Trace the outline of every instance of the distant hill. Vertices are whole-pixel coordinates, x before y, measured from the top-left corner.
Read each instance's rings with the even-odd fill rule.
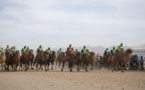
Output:
[[[136,51],[145,51],[145,45],[143,45],[139,46],[133,47],[133,50]]]

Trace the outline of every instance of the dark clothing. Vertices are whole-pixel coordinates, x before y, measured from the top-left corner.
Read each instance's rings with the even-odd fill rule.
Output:
[[[84,63],[85,59],[86,54],[82,54],[83,60]]]

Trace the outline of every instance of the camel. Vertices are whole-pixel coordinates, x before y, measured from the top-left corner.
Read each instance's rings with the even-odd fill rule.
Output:
[[[30,61],[31,69],[33,69],[32,66],[33,68],[32,64],[33,65],[34,54],[32,48],[29,52],[29,55],[28,56]]]
[[[2,69],[0,70],[4,71],[5,70],[4,67],[6,64],[5,65],[6,59],[6,57],[4,52],[1,52],[0,57],[0,66],[3,66],[1,67]]]
[[[7,68],[6,68],[9,72],[9,66],[12,65],[11,58],[11,54],[12,56],[11,50],[6,50],[5,54],[6,56],[6,64]]]
[[[34,65],[36,62],[36,66],[37,72],[39,70],[38,67],[38,65],[40,65],[40,69],[43,70],[43,65],[45,67],[45,71],[49,70],[47,68],[47,64],[49,56],[47,55],[49,55],[47,51],[43,52],[45,51],[40,51],[42,52],[38,55],[40,56],[36,56],[34,61]]]
[[[111,56],[111,52],[110,54],[109,52],[106,59],[105,54],[104,52],[103,58],[101,60],[102,67],[109,64],[108,62]]]
[[[22,67],[24,63],[25,67],[25,71],[27,71],[28,70],[30,65],[29,65],[31,62],[31,68],[32,70],[33,59],[34,57],[33,50],[29,50],[31,51],[27,50],[26,53],[21,56],[20,65],[21,70],[24,70],[22,68],[24,67]]]
[[[59,63],[59,69],[61,64],[62,64],[62,68],[61,71],[63,71],[64,66],[67,60],[66,54],[63,52],[62,52],[57,59],[56,64],[56,66],[58,61]]]
[[[81,57],[81,53],[79,52],[75,53],[77,54],[73,53],[70,53],[69,59],[68,60],[70,71],[71,73],[72,71],[72,69],[75,64],[77,67],[77,71],[80,71],[79,68],[82,61]]]
[[[133,50],[132,49],[128,49],[124,52],[122,49],[120,53],[119,52],[118,60],[120,64],[121,70],[123,73],[125,68],[126,70],[127,65],[127,61],[128,63],[131,59]],[[123,66],[124,66],[124,67],[123,68]]]
[[[49,70],[49,66],[51,62],[52,68],[51,66],[51,70],[53,70],[54,62],[56,59],[56,54],[54,50],[51,55],[50,53],[49,60],[47,62],[48,66],[48,70]]]
[[[114,71],[114,66],[115,68],[118,72],[118,68],[119,62],[117,58],[118,51],[117,50],[115,54],[111,56],[109,60],[110,60],[109,63],[110,63],[110,67],[112,70],[113,73]]]
[[[20,63],[20,53],[21,52],[17,51],[16,52],[12,57],[11,62],[12,60],[12,71],[17,71],[17,68]]]
[[[23,71],[23,67],[22,67],[24,63],[25,67],[25,71],[29,70],[28,69],[29,63],[29,59],[28,54],[29,56],[29,50],[27,50],[25,54],[21,55],[20,60],[20,67],[21,71]]]
[[[94,69],[93,68],[93,66],[95,59],[95,53],[94,52],[90,52],[86,54],[85,59],[83,63],[85,67],[84,67],[87,73],[89,71],[87,69],[89,64],[91,64],[91,66],[90,70]]]

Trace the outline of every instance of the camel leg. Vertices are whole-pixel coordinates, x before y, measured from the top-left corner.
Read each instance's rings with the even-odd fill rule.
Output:
[[[25,71],[29,70],[28,69],[28,64],[26,62],[25,67]]]
[[[86,69],[85,67],[86,72],[88,72],[87,67],[88,69],[88,64],[86,62]]]
[[[7,66],[7,71],[9,71],[9,63]]]
[[[124,69],[125,71],[127,67],[127,63],[125,63]]]
[[[115,65],[116,72],[117,70],[118,72],[118,66],[117,68],[118,64],[117,62]]]
[[[125,64],[121,63],[121,72],[125,72],[124,71],[123,65]]]
[[[51,70],[53,70],[54,62],[51,62],[52,65]]]
[[[58,59],[56,60],[56,64],[55,69],[57,66]]]
[[[61,70],[62,72],[65,64],[65,63],[64,61],[62,64],[62,68]]]
[[[59,69],[61,65],[61,61],[59,61]]]
[[[50,63],[48,61],[47,66],[49,71],[49,67]]]
[[[16,72],[19,65],[17,62],[16,66],[16,70],[15,68]]]
[[[72,72],[72,63],[69,63],[70,72]]]
[[[2,63],[2,71],[4,71],[4,69],[5,63]]]
[[[79,69],[80,67],[79,63],[77,66],[77,71],[81,71]]]
[[[38,63],[36,63],[36,70],[39,71],[38,67]]]
[[[91,67],[90,70],[94,69],[93,68],[93,63],[91,63]]]
[[[45,62],[44,68],[45,66],[45,71],[47,71],[47,64]]]
[[[20,62],[19,72],[20,71],[22,71],[22,62]]]
[[[111,66],[112,72],[114,72],[114,63],[112,62],[110,66]]]
[[[30,61],[31,69],[33,69],[32,66],[33,65],[32,60]]]
[[[40,69],[43,70],[43,64],[41,64]]]
[[[32,69],[33,71],[36,64],[36,62],[35,60],[33,64],[32,62],[33,66],[32,64]]]

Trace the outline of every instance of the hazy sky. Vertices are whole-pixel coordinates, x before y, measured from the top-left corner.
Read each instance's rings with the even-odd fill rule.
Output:
[[[104,46],[106,47],[114,45],[119,45],[122,41],[125,45],[132,46],[136,46],[140,45],[145,44],[145,0],[0,0],[0,46],[5,47],[8,43],[10,46],[15,45],[19,48],[21,48],[25,45],[27,45],[31,48],[37,48],[41,44],[44,48],[49,46],[53,48],[63,47],[67,47],[70,43],[74,46]]]

